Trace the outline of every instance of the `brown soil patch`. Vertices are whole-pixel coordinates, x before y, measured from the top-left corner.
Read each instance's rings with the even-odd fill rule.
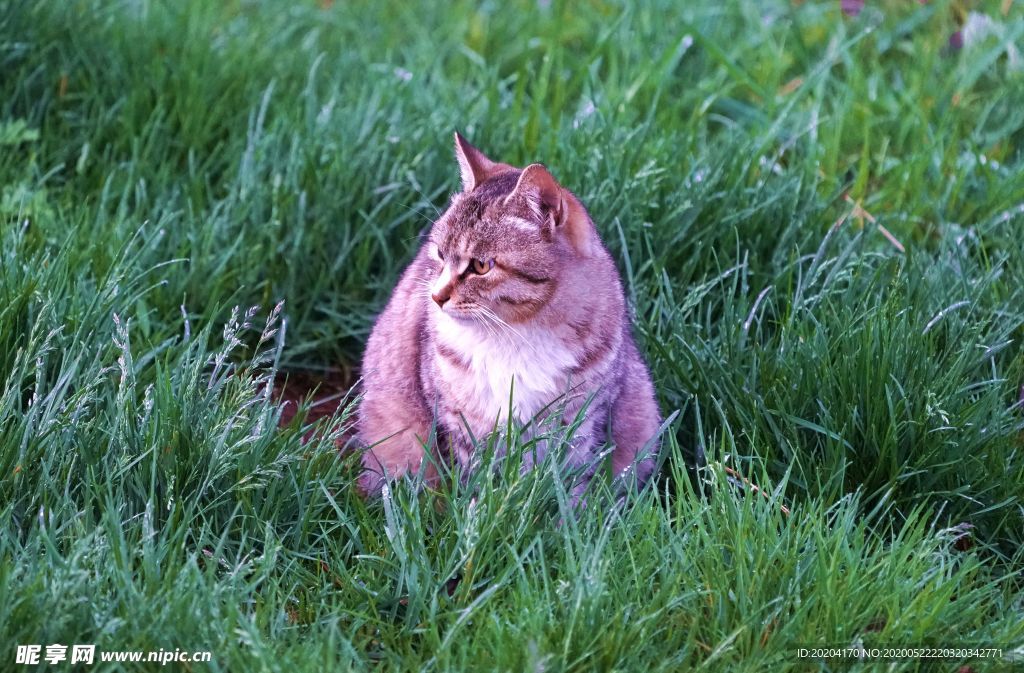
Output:
[[[329,417],[336,413],[345,402],[349,392],[355,383],[357,376],[351,369],[334,368],[317,371],[305,370],[280,371],[275,380],[273,395],[283,406],[280,424],[285,425],[291,422],[296,415],[300,404],[309,401],[311,405],[306,421],[310,423]],[[350,433],[345,432],[344,440],[349,439]]]

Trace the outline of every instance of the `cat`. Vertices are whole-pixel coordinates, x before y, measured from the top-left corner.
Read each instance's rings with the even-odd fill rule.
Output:
[[[580,475],[571,490],[576,503],[595,469],[610,426],[612,468],[619,478],[633,476],[641,487],[651,477],[660,445],[657,436],[661,419],[649,371],[633,339],[621,277],[583,204],[539,162],[520,169],[490,159],[455,132],[455,150],[463,186],[430,229],[429,236],[403,274],[370,334],[362,366],[362,396],[357,415],[357,438],[365,449],[360,487],[369,494],[379,492],[387,480],[422,469],[427,480],[438,478],[424,451],[438,451],[437,457],[454,459],[464,471],[474,464],[474,443],[505,423],[510,413],[519,424],[549,413],[559,413],[566,424],[585,413],[568,449],[566,463]],[[430,449],[432,429],[438,440]]]

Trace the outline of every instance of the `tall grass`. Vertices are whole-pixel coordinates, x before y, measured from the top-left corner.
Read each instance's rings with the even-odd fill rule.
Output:
[[[835,2],[332,3],[0,0],[0,597],[0,657],[12,664],[16,644],[96,643],[100,649],[210,649],[212,671],[379,668],[390,670],[871,670],[878,662],[799,660],[796,649],[809,645],[1002,646],[1003,660],[942,662],[1001,671],[1024,644],[1022,391],[1024,299],[1024,80],[1009,53],[1024,39],[1024,15],[1016,5],[978,4],[1002,32],[952,51],[948,38],[964,15],[958,2],[882,3],[845,18]],[[582,514],[570,514],[555,459],[522,476],[516,462],[529,445],[512,435],[506,458],[489,451],[475,479],[427,490],[400,483],[382,500],[364,502],[354,490],[359,460],[344,445],[352,400],[316,421],[309,401],[287,415],[273,394],[274,381],[296,371],[353,370],[376,312],[457,180],[449,139],[454,128],[503,161],[544,161],[587,205],[621,268],[664,411],[681,412],[668,431],[665,465],[656,487],[621,504],[600,483]],[[894,670],[928,670],[929,662],[907,660]]]

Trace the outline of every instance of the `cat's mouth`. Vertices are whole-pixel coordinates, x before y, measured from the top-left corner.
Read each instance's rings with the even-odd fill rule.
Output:
[[[456,307],[445,307],[441,309],[443,314],[456,321],[465,323],[476,322],[480,320],[479,314],[471,309],[467,309]]]
[[[484,311],[475,305],[452,305],[449,303],[440,308],[441,313],[457,322],[466,324],[471,323],[478,323],[484,320]]]

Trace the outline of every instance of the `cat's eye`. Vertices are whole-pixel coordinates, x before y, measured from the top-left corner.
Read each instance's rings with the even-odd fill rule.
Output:
[[[435,249],[437,257],[442,261],[444,261],[444,255],[442,251],[439,246],[435,245]]]
[[[473,271],[479,275],[483,275],[489,272],[494,267],[495,263],[495,259],[486,260],[472,259],[472,265]]]

